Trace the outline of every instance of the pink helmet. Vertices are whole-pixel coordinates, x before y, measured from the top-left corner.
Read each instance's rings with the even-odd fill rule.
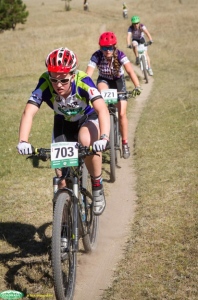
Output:
[[[102,46],[111,46],[117,44],[117,39],[114,33],[112,32],[105,32],[102,34],[101,35],[99,39],[99,45]]]
[[[50,53],[48,55],[45,62],[46,64],[46,66],[49,72],[62,73],[68,73],[74,71],[77,67],[77,58],[75,54],[70,50],[67,48],[60,48],[54,50]]]

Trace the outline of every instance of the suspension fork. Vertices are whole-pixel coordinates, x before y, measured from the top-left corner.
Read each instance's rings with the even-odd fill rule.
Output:
[[[78,219],[79,221],[78,214],[78,201],[79,203],[78,196],[78,179],[79,178],[75,177],[73,179],[73,224],[72,233],[73,245],[73,249],[74,251],[78,251],[79,247],[79,236]]]
[[[120,131],[119,126],[119,120],[118,113],[118,109],[116,106],[115,111],[114,117],[115,123],[116,134],[115,137],[115,143],[116,147],[119,147],[119,129]]]

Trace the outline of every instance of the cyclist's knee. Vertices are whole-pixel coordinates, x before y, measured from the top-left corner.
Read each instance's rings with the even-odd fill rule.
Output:
[[[56,171],[55,172],[57,177],[61,177],[62,175],[62,169],[58,168],[54,170]]]
[[[138,42],[134,40],[133,42],[132,40],[132,47],[134,48],[138,46]]]

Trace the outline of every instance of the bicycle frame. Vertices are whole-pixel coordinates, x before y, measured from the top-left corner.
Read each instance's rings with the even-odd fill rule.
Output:
[[[63,188],[58,190],[54,196],[53,201],[54,206],[55,204],[57,199],[60,194],[65,192],[66,190],[68,194],[69,194],[71,198],[71,202],[73,206],[73,217],[72,215],[73,222],[72,235],[73,239],[73,243],[72,247],[74,252],[78,252],[79,248],[79,225],[78,223],[80,218],[78,218],[79,213],[80,215],[79,207],[78,190],[78,186],[77,179],[75,176],[73,179],[73,190],[66,187]],[[60,181],[60,178],[56,177],[54,179],[58,178]]]
[[[84,157],[91,155],[97,155],[92,149],[92,147],[85,147],[79,144],[78,144],[73,148],[69,145],[68,149],[74,149],[78,148],[78,153],[72,152],[74,160],[78,157],[78,163],[70,164],[66,168],[62,167],[61,160],[67,155],[62,155],[58,158],[57,153],[61,153],[60,149],[67,149],[69,141],[66,145],[62,145],[57,149],[58,151],[54,157],[53,149],[55,148],[47,149],[42,148],[38,149],[31,148],[33,153],[29,158],[36,156],[46,162],[51,156],[51,165],[54,169],[58,167],[54,165],[54,159],[58,159],[58,163],[62,169],[62,177],[53,177],[53,187],[54,191],[53,204],[52,240],[52,253],[51,255],[55,294],[57,300],[68,299],[73,299],[74,290],[75,288],[77,264],[77,253],[79,249],[79,239],[81,236],[85,252],[91,252],[96,246],[98,230],[99,217],[94,215],[93,210],[93,199],[91,189],[89,193],[89,178],[87,169],[84,163]],[[66,180],[66,186],[58,190],[58,185],[62,180]]]
[[[145,52],[147,49],[147,47],[143,44],[138,44],[138,53],[140,61],[140,67],[142,71],[144,70],[143,67],[144,67],[143,64],[143,58],[145,61],[146,66],[145,64],[146,67],[146,70],[148,70],[148,66],[147,57],[145,53]]]
[[[150,40],[149,42],[142,44],[138,44],[138,54],[140,62],[140,67],[144,75],[144,78],[146,82],[147,84],[149,80],[148,71],[148,62],[146,53],[147,49],[147,46],[151,45],[151,44]]]
[[[116,167],[120,167],[118,165],[118,152],[117,154],[118,150],[120,154],[120,158],[122,157],[121,140],[121,136],[119,127],[119,123],[118,110],[117,105],[119,97],[117,91],[117,89],[107,89],[101,91],[103,97],[108,108],[110,115],[110,137],[109,141],[110,153],[110,180],[111,182],[115,182],[116,178],[116,170],[115,172]],[[127,91],[125,92],[119,92],[120,95],[125,95],[128,99],[131,94],[133,93],[131,91]]]
[[[66,173],[66,175],[60,178],[58,177],[54,177],[53,180],[53,186],[57,187],[58,183],[63,179],[65,179],[67,183],[67,186],[63,188],[56,191],[56,188],[54,189],[55,193],[53,200],[53,204],[55,204],[56,200],[60,194],[66,191],[70,195],[71,199],[71,202],[73,206],[73,223],[72,236],[74,237],[73,244],[73,251],[78,252],[79,248],[79,228],[82,232],[82,236],[86,235],[87,233],[84,229],[82,218],[82,211],[80,207],[81,207],[79,191],[82,195],[86,196],[87,194],[92,199],[92,195],[82,186],[82,173],[81,169],[83,162],[80,162],[79,166],[77,167],[71,167],[67,168]],[[90,224],[93,221],[91,220]],[[86,202],[85,205],[86,207]]]
[[[120,139],[119,129],[119,125],[118,110],[117,106],[113,104],[108,104],[108,107],[110,115],[112,115],[114,119],[114,123],[115,135],[115,149],[120,151],[120,158],[121,156]]]

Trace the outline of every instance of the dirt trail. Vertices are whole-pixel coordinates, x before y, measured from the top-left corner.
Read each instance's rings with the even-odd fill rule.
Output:
[[[129,231],[129,225],[132,220],[134,215],[136,195],[135,188],[135,174],[133,166],[133,155],[127,160],[121,159],[119,165],[122,167],[116,171],[117,178],[115,183],[108,183],[109,194],[106,198],[107,204],[106,208],[103,214],[100,218],[99,235],[97,248],[91,255],[83,255],[80,257],[77,272],[77,282],[75,291],[74,300],[93,300],[101,299],[100,297],[103,292],[111,283],[113,272],[118,262],[122,257],[124,247]],[[133,153],[134,135],[142,110],[152,88],[153,79],[151,76],[148,84],[142,84],[143,91],[135,102],[135,105],[129,117],[129,135],[131,154]],[[139,68],[134,67],[135,71],[141,76]]]

